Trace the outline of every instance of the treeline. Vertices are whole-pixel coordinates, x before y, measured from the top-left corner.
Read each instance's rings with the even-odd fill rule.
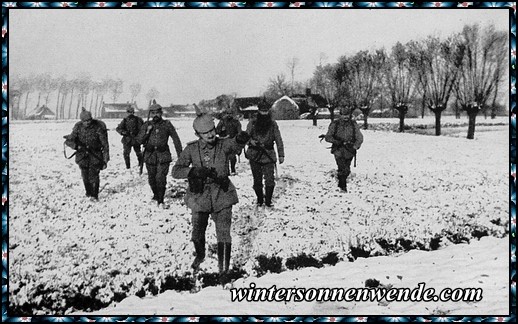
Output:
[[[368,127],[368,116],[376,104],[385,103],[397,112],[400,120],[400,131],[404,131],[404,120],[410,108],[419,103],[421,116],[424,117],[425,109],[429,109],[435,116],[436,136],[441,134],[441,115],[451,102],[458,117],[463,110],[467,113],[469,120],[468,138],[474,138],[475,120],[479,112],[495,114],[498,106],[497,98],[501,84],[505,80],[508,36],[505,31],[497,31],[493,25],[484,28],[477,24],[465,26],[462,31],[443,39],[436,36],[429,36],[421,40],[414,40],[404,44],[397,42],[389,52],[383,48],[369,51],[360,51],[353,55],[340,57],[336,63],[324,64],[325,55],[321,54],[320,64],[315,68],[312,78],[305,82],[294,82],[294,71],[297,67],[298,61],[295,57],[287,62],[288,71],[291,75],[291,83],[284,73],[270,79],[264,96],[274,100],[286,95],[303,92],[305,88],[310,88],[312,92],[323,96],[328,101],[331,111],[342,104],[362,112],[364,120],[364,128]]]
[[[62,76],[54,78],[49,72],[42,74],[22,77],[14,76],[9,81],[9,118],[14,119],[24,119],[36,108],[45,105],[55,113],[55,119],[78,119],[82,106],[93,113],[94,117],[101,116],[102,102],[107,101],[114,103],[124,91],[124,82],[120,79],[107,77],[100,81],[92,79],[90,75],[83,73],[76,77],[71,79]],[[142,87],[139,83],[133,83],[129,85],[130,102],[134,102],[136,97],[140,94]],[[159,91],[153,87],[145,94],[148,101],[159,96]]]

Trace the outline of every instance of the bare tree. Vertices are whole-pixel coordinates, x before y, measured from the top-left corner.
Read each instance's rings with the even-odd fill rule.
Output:
[[[135,102],[135,98],[138,96],[141,91],[141,90],[142,87],[140,83],[134,83],[130,85],[131,101],[131,103]]]
[[[496,30],[493,24],[482,31],[479,24],[465,26],[462,31],[460,37],[465,48],[463,60],[463,66],[459,80],[455,87],[456,97],[460,104],[461,108],[467,112],[469,120],[467,139],[474,139],[476,117],[480,111],[486,109],[488,102],[495,94],[498,90],[498,85],[502,81],[507,52],[503,49],[507,48],[507,36],[506,32]]]
[[[91,89],[92,80],[91,79],[90,75],[86,74],[81,74],[76,81],[76,89],[78,90],[78,94],[76,112],[75,118],[79,118],[80,108],[86,106],[86,98]]]
[[[117,79],[115,80],[110,80],[109,84],[108,85],[108,89],[111,95],[112,102],[114,102],[115,103],[118,98],[123,91],[123,82],[121,79]]]
[[[283,74],[279,74],[275,77],[269,79],[269,83],[266,91],[264,94],[265,97],[275,100],[289,93],[289,86],[286,81],[286,76]]]
[[[155,100],[159,98],[160,92],[154,87],[153,87],[147,92],[146,97],[147,100],[150,104],[152,99],[156,99]]]
[[[38,91],[38,100],[36,106],[36,107],[40,107],[40,104],[42,95],[47,96],[52,90],[52,78],[50,74],[51,73],[42,73],[44,74],[37,75],[34,81],[35,81],[35,90]]]
[[[410,62],[411,70],[418,82],[419,88],[422,92],[424,104],[435,114],[435,136],[441,135],[441,114],[447,107],[450,96],[453,92],[453,88],[458,79],[465,47],[459,40],[458,36],[454,35],[442,41],[437,37],[431,36],[421,42],[410,42],[407,46]]]
[[[336,73],[343,74],[338,78],[341,82],[343,97],[347,98],[346,101],[352,109],[358,109],[362,112],[364,120],[364,129],[368,129],[368,117],[374,101],[377,98],[381,88],[381,78],[379,73],[384,61],[384,57],[383,52],[379,51],[372,53],[365,51],[361,51],[349,58],[344,56],[339,59],[338,66]]]
[[[310,85],[312,92],[317,93],[323,96],[326,100],[328,104],[331,115],[331,120],[334,120],[334,111],[336,106],[333,104],[337,95],[338,91],[338,84],[334,77],[335,73],[335,65],[327,64],[323,66],[321,65],[317,66],[310,81]]]
[[[388,90],[392,108],[397,110],[398,112],[400,122],[399,128],[400,133],[404,131],[404,119],[408,111],[410,102],[413,98],[417,84],[417,80],[413,75],[411,70],[412,68],[410,64],[409,53],[406,47],[399,42],[397,42],[393,47],[390,55],[386,56],[383,51],[378,52],[386,58],[382,70],[384,74],[385,88]]]
[[[291,94],[295,93],[294,92],[294,81],[295,71],[300,62],[300,59],[296,57],[292,57],[287,61],[286,66],[287,66],[291,76]]]
[[[22,119],[26,117],[28,105],[29,97],[30,94],[34,91],[35,87],[35,76],[30,76],[28,77],[24,77],[20,79],[19,80],[18,88],[21,94],[21,95],[25,94],[25,102],[23,111],[18,117]],[[20,112],[20,109],[18,109],[18,112]]]

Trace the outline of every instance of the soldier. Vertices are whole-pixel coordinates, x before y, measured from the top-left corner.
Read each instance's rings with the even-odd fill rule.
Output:
[[[81,174],[86,192],[86,196],[93,201],[98,201],[98,197],[100,182],[99,175],[100,171],[105,169],[109,160],[109,148],[107,130],[105,123],[99,120],[93,119],[91,113],[83,107],[80,116],[80,121],[75,124],[71,134],[64,136],[66,145],[76,150],[75,157],[75,161],[81,169]]]
[[[257,204],[262,207],[263,201],[267,207],[272,207],[272,198],[275,185],[274,172],[277,160],[274,148],[274,142],[277,146],[279,164],[284,163],[284,150],[283,143],[280,131],[276,121],[272,119],[269,109],[269,105],[265,102],[259,104],[259,110],[257,116],[251,120],[247,126],[247,132],[251,137],[248,148],[245,152],[245,157],[249,158],[253,179],[253,188],[257,197]],[[265,191],[263,195],[263,176],[265,184]]]
[[[240,122],[230,111],[223,112],[222,118],[218,124],[216,128],[216,134],[221,138],[231,138],[235,137],[238,133],[242,131],[242,126]],[[236,175],[236,165],[237,159],[236,155],[229,156],[230,168],[230,175]],[[240,155],[241,151],[237,154]]]
[[[188,179],[189,185],[185,198],[186,205],[192,210],[192,240],[194,244],[196,256],[191,266],[196,271],[205,258],[205,233],[208,223],[209,214],[212,215],[212,219],[215,223],[218,246],[218,264],[220,276],[220,283],[225,284],[228,280],[228,274],[231,252],[231,237],[230,232],[232,216],[232,206],[238,202],[236,189],[228,177],[228,165],[229,157],[234,155],[242,149],[249,138],[247,132],[240,132],[235,138],[220,138],[216,137],[215,125],[212,117],[203,113],[194,119],[193,127],[199,140],[189,142],[172,169],[172,176],[177,179]]]
[[[170,207],[164,203],[164,198],[167,180],[166,179],[172,159],[171,153],[168,144],[169,137],[171,137],[178,157],[182,150],[182,145],[175,128],[170,121],[162,119],[162,107],[154,101],[149,110],[149,115],[152,119],[143,124],[137,136],[137,141],[144,146],[143,157],[146,167],[148,175],[148,181],[153,193],[153,200],[157,201],[158,207],[165,209]]]
[[[337,176],[338,180],[338,187],[345,192],[347,192],[347,178],[351,172],[350,167],[352,159],[356,156],[356,152],[361,146],[363,142],[363,136],[356,121],[351,118],[352,110],[347,107],[340,107],[340,116],[330,123],[325,139],[327,142],[332,143],[331,152],[335,157],[338,168]]]
[[[123,145],[123,155],[126,166],[126,169],[130,169],[131,166],[130,161],[130,156],[132,147],[137,157],[139,165],[142,163],[142,158],[143,158],[140,147],[140,143],[137,142],[136,138],[144,122],[142,118],[134,115],[135,110],[131,105],[127,109],[128,116],[123,119],[117,127],[116,130],[119,134],[123,136],[121,141]]]

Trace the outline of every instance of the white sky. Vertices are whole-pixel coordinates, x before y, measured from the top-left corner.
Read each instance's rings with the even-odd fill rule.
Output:
[[[191,103],[225,94],[235,93],[239,96],[258,96],[265,90],[269,79],[281,73],[289,75],[286,63],[289,58],[296,57],[300,60],[295,76],[295,81],[304,81],[310,78],[315,67],[319,63],[320,53],[325,53],[328,63],[334,63],[339,56],[365,49],[389,48],[397,41],[404,42],[434,34],[446,36],[461,30],[465,24],[478,22],[482,24],[493,23],[501,30],[509,30],[509,10],[493,9],[286,9],[219,9],[215,10],[183,9],[83,9],[78,10],[42,9],[21,9],[9,10],[9,65],[10,77],[50,72],[54,77],[62,75],[72,78],[83,72],[90,74],[93,80],[101,80],[106,77],[121,78],[124,82],[124,92],[117,101],[124,102],[130,99],[129,85],[136,82],[143,86],[137,101],[139,107],[146,107],[145,94],[154,86],[161,92],[158,102],[164,105]]]

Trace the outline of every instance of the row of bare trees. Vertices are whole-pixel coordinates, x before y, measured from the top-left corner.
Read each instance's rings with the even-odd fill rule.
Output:
[[[368,117],[376,101],[387,100],[391,108],[397,110],[400,121],[399,131],[404,131],[404,119],[412,102],[420,101],[422,106],[421,115],[427,107],[435,116],[436,135],[441,135],[441,115],[454,97],[455,105],[465,111],[469,117],[468,138],[474,137],[476,115],[481,111],[495,110],[499,86],[505,77],[507,38],[506,32],[496,30],[494,26],[483,28],[477,24],[465,26],[462,31],[444,39],[434,36],[404,44],[396,43],[389,52],[384,49],[369,51],[360,51],[353,55],[340,57],[337,63],[325,64],[321,61],[314,71],[313,77],[307,83],[314,93],[320,94],[328,100],[332,115],[335,107],[345,105],[361,111],[364,119],[364,128],[368,128]],[[271,80],[265,95],[279,97],[294,90],[293,79],[291,88],[282,74]]]
[[[49,72],[37,75],[20,77],[16,76],[12,77],[9,83],[9,113],[11,119],[25,119],[35,107],[39,107],[45,105],[55,113],[55,119],[77,119],[82,107],[84,107],[92,112],[93,116],[97,117],[101,115],[102,102],[107,101],[116,102],[123,92],[124,83],[121,79],[107,78],[100,81],[93,80],[90,75],[83,73],[73,79],[68,79],[63,76],[53,78]],[[132,103],[136,98],[140,94],[142,87],[140,83],[134,83],[129,85],[129,91]],[[148,92],[145,97],[148,101],[159,97],[159,91],[153,87]]]

